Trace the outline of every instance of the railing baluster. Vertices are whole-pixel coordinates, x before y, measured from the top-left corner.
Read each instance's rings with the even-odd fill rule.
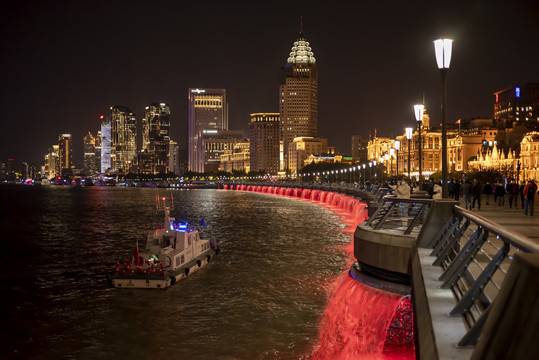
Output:
[[[443,263],[443,261],[447,259],[450,251],[454,248],[457,243],[462,235],[458,228],[462,220],[455,218],[454,224],[449,228],[447,233],[442,240],[440,248],[438,255],[436,259],[432,264],[438,266]],[[464,224],[463,227],[467,225]]]
[[[478,277],[467,292],[459,302],[453,309],[450,313],[450,316],[454,316],[463,315],[466,310],[469,309],[472,304],[478,296],[486,284],[500,265],[503,260],[506,256],[509,251],[510,247],[509,243],[504,243],[504,246],[498,252],[492,260],[488,264],[483,271]]]

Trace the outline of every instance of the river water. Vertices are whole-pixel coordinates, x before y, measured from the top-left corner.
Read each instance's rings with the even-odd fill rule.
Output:
[[[330,287],[351,262],[345,249],[350,243],[350,235],[341,231],[346,227],[334,213],[319,205],[310,202],[258,193],[218,190],[197,190],[183,191],[163,189],[129,188],[26,187],[1,185],[0,190],[1,228],[2,300],[1,317],[3,352],[9,358],[55,359],[140,358],[211,359],[294,359],[309,358],[317,343],[319,323],[323,313]],[[118,259],[131,257],[136,239],[144,246],[147,232],[162,224],[162,213],[155,210],[155,195],[174,197],[176,218],[199,224],[203,215],[208,226],[201,231],[202,238],[218,239],[222,251],[207,267],[166,290],[112,289],[107,284],[104,272],[112,270]]]

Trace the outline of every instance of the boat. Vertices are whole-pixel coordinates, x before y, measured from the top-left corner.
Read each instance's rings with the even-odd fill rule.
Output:
[[[216,241],[200,239],[198,230],[185,222],[176,222],[174,218],[170,216],[170,208],[164,205],[165,215],[163,227],[149,232],[145,249],[139,251],[137,240],[132,259],[128,261],[120,261],[116,264],[114,272],[111,276],[112,283],[115,288],[129,288],[164,289],[187,277],[207,265],[220,250]],[[204,217],[201,225],[205,226]]]

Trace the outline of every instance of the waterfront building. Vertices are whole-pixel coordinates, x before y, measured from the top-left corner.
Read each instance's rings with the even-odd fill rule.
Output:
[[[58,150],[59,164],[60,172],[61,176],[68,176],[72,174],[71,169],[73,165],[73,151],[72,134],[63,134],[59,136],[58,142],[59,152]]]
[[[217,134],[218,131],[228,130],[228,106],[226,96],[226,89],[198,89],[190,88],[188,91],[188,170],[195,172],[202,173],[212,163],[217,169],[220,158],[206,159],[206,150],[204,146],[203,137],[209,134]]]
[[[241,142],[245,139],[244,132],[240,130],[205,130],[199,138],[198,148],[204,149],[204,166],[201,172],[213,172],[218,171],[221,160],[221,155],[225,153],[226,151],[234,149],[235,144]]]
[[[361,135],[352,135],[351,140],[351,151],[353,162],[366,162],[368,158],[368,153],[367,149],[368,145],[368,141],[365,141]]]
[[[150,155],[152,162],[150,171],[154,174],[162,173],[166,173],[170,170],[168,164],[170,145],[170,136],[169,132],[170,124],[170,106],[164,103],[153,103],[145,108],[145,113],[142,122],[142,149],[145,153]]]
[[[494,118],[497,124],[507,127],[511,127],[517,124],[526,125],[539,122],[539,83],[528,83],[511,87],[494,93],[495,100],[494,105]]]
[[[98,157],[96,147],[96,139],[90,131],[83,137],[84,149],[83,167],[85,175],[94,175],[99,173],[98,164]]]
[[[514,153],[510,151],[506,153],[502,149],[498,149],[496,142],[489,141],[489,143],[478,150],[476,157],[468,162],[468,166],[469,170],[477,170],[479,171],[489,169],[494,169],[499,170],[503,173],[507,174],[507,177],[513,177],[515,170],[516,170],[517,160]]]
[[[60,175],[59,151],[59,145],[54,145],[48,149],[48,153],[45,155],[44,160],[43,175],[48,179],[52,179]]]
[[[522,140],[521,144],[520,157],[520,168],[521,174],[520,179],[525,180],[539,180],[539,132],[535,131],[526,134]]]
[[[485,127],[481,128],[477,128],[467,129],[461,132],[448,137],[448,153],[449,171],[466,171],[470,170],[469,165],[469,161],[472,161],[481,149],[489,144],[492,145],[495,141],[498,129],[490,127]]]
[[[251,170],[250,155],[250,142],[248,139],[244,139],[244,140],[235,144],[232,150],[227,150],[221,155],[221,159],[219,167],[219,171],[232,172],[239,171],[243,171],[248,174]]]
[[[113,170],[112,155],[111,126],[110,118],[106,117],[101,114],[101,131],[100,129],[101,137],[101,141],[100,172],[103,174],[109,172],[112,168]]]
[[[297,174],[305,165],[305,161],[310,155],[314,154],[319,155],[328,153],[328,146],[327,139],[323,138],[307,137],[297,137],[289,144],[288,155],[288,168],[291,174]]]
[[[117,105],[110,108],[111,144],[111,168],[115,171],[126,173],[129,172],[135,158],[137,149],[136,140],[137,131],[136,126],[136,118],[134,113],[127,107]]]
[[[281,139],[283,142],[283,149],[286,156],[290,144],[298,137],[318,137],[318,74],[316,60],[309,43],[306,38],[301,29],[296,42],[294,42],[286,64],[282,69],[281,73],[280,94],[279,102],[280,106],[281,134]],[[285,157],[285,166],[289,167],[289,160]]]
[[[275,176],[280,170],[280,113],[252,113],[249,125],[250,149],[250,169],[253,171],[262,171]]]
[[[179,147],[178,143],[172,140],[169,141],[168,160],[168,172],[171,173],[178,175],[181,173],[180,168],[179,151]]]

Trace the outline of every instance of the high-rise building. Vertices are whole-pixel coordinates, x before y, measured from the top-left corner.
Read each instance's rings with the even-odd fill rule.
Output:
[[[495,98],[494,109],[494,120],[499,125],[503,124],[506,128],[515,125],[527,125],[532,122],[537,123],[539,120],[539,83],[528,83],[521,85],[512,87],[494,93]]]
[[[228,130],[228,109],[226,95],[226,89],[196,89],[190,88],[188,95],[188,167],[189,171],[198,172],[204,172],[206,162],[205,151],[204,147],[201,147],[203,136],[207,134],[214,134],[219,131],[224,130]]]
[[[136,136],[137,132],[136,125],[136,118],[134,113],[129,108],[122,106],[114,106],[110,108],[111,130],[111,157],[112,169],[117,171],[126,173],[129,172],[135,158],[137,149],[136,142]]]
[[[146,107],[142,127],[142,134],[143,138],[142,149],[151,156],[152,162],[152,174],[165,173],[169,171],[168,161],[170,136],[169,134],[170,122],[170,106],[164,103],[154,103]]]
[[[101,115],[100,119],[101,119],[101,155],[100,159],[101,169],[101,173],[106,173],[113,169],[112,156],[111,126],[110,118]]]
[[[59,154],[58,156],[59,150],[59,145],[53,145],[45,156],[44,161],[44,170],[43,168],[44,176],[48,179],[52,179],[60,175]]]
[[[62,176],[66,176],[70,175],[73,164],[73,153],[72,134],[63,134],[59,136],[58,144],[59,148],[59,162],[60,172]]]
[[[178,143],[172,140],[169,141],[168,160],[168,172],[176,174],[180,174],[179,159],[179,147]]]
[[[278,173],[280,169],[279,153],[280,147],[280,113],[252,113],[249,125],[250,147],[250,171],[263,171],[273,175]]]
[[[87,175],[94,175],[99,172],[98,167],[98,159],[96,151],[96,138],[89,132],[83,137],[84,147],[84,173]]]
[[[288,151],[288,147],[295,137],[315,137],[319,134],[317,130],[318,124],[318,93],[317,70],[316,60],[309,43],[303,33],[301,29],[298,38],[293,45],[286,64],[282,69],[280,89],[280,104],[281,138],[283,142],[283,148],[285,155]]]
[[[211,172],[218,171],[222,155],[229,150],[233,150],[236,144],[244,140],[244,132],[240,130],[207,130],[200,138],[198,145],[199,148],[204,149],[204,159],[205,157],[203,172]]]

